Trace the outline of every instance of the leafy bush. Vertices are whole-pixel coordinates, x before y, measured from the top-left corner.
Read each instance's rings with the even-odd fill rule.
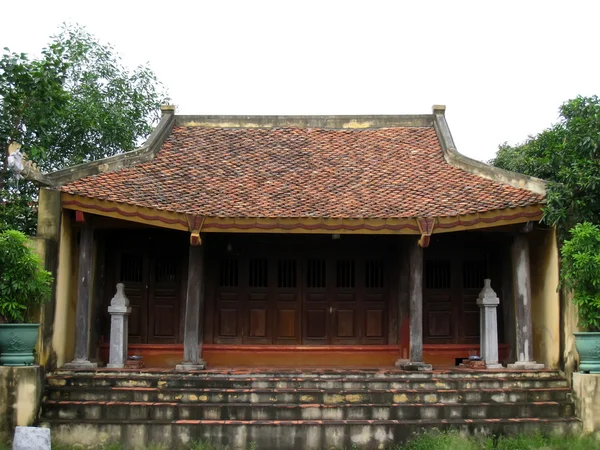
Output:
[[[600,226],[587,222],[583,222],[570,229],[571,239],[564,242],[561,250],[562,260],[561,277],[563,285],[573,291],[573,300],[578,309],[579,325],[587,331],[600,331]]]
[[[0,318],[4,321],[12,323],[23,323],[27,318],[27,313],[30,306],[42,304],[50,300],[51,296],[51,286],[53,279],[50,272],[42,269],[40,257],[28,246],[27,237],[21,232],[14,230],[7,230],[0,233]]]

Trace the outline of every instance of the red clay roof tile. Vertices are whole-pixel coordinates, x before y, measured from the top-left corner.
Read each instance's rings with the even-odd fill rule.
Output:
[[[67,193],[164,210],[217,217],[252,217],[392,218],[453,216],[543,203],[545,196],[480,177],[448,164],[445,160],[434,129],[429,127],[407,127],[368,129],[262,128],[219,128],[192,126],[177,126],[173,130],[153,161],[122,170],[87,177],[70,183],[60,188]]]

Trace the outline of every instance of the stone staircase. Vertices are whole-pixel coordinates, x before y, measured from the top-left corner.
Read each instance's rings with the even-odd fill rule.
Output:
[[[43,402],[41,422],[52,428],[53,440],[64,443],[96,444],[113,441],[123,442],[126,448],[145,448],[150,444],[163,444],[165,449],[186,448],[192,440],[206,439],[216,444],[228,445],[230,449],[276,449],[387,448],[404,441],[414,433],[434,428],[452,428],[471,433],[570,432],[577,432],[582,428],[575,416],[567,382],[555,371],[476,371],[452,370],[424,373],[393,370],[283,370],[211,371],[190,373],[105,371],[87,372],[58,371],[47,376],[46,394]]]

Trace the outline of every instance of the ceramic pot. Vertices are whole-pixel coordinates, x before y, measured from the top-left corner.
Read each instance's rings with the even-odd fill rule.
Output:
[[[574,332],[576,347],[580,357],[579,371],[583,373],[600,373],[600,332]]]
[[[36,344],[38,335],[39,324],[6,324],[0,324],[0,365],[13,366],[32,365],[34,361],[33,350]]]

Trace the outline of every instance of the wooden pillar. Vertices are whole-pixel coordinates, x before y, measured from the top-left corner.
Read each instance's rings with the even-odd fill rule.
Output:
[[[512,253],[513,287],[515,304],[516,336],[516,353],[517,361],[513,364],[509,364],[507,368],[520,369],[528,369],[535,370],[544,368],[544,364],[537,364],[533,357],[532,305],[529,248],[527,237],[524,233],[520,233],[515,236],[511,249]]]
[[[183,361],[175,367],[177,371],[201,370],[205,369],[206,365],[202,358],[202,326],[201,313],[203,313],[204,303],[204,253],[202,245],[190,245],[189,250],[188,280],[187,289],[184,334],[184,350]]]
[[[419,246],[416,239],[409,246],[409,292],[410,334],[410,362],[398,362],[397,365],[402,368],[408,370],[432,370],[432,365],[423,363],[423,248]]]
[[[73,369],[95,369],[98,365],[89,361],[90,318],[90,310],[92,294],[93,243],[93,228],[91,222],[91,218],[87,217],[81,228],[79,251],[78,290],[76,313],[75,352],[75,357],[72,362],[65,364],[64,368]]]

